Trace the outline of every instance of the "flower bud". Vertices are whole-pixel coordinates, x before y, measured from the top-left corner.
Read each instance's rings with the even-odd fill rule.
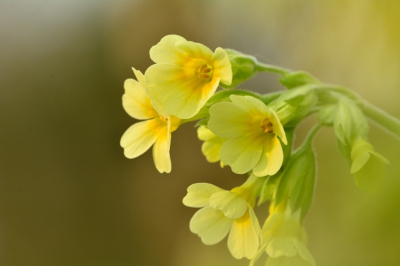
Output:
[[[256,58],[231,49],[224,49],[228,55],[231,64],[232,70],[233,75],[231,84],[227,85],[222,83],[219,85],[225,88],[232,88],[249,79],[254,76],[257,72],[257,64],[258,62]]]
[[[282,123],[289,127],[294,126],[304,118],[308,113],[315,105],[317,100],[315,93],[310,86],[306,85],[292,90],[287,91],[281,94],[281,95],[277,100],[273,108],[277,110],[277,113]]]
[[[360,136],[364,138],[367,136],[369,130],[369,126],[364,115],[357,105],[352,101],[345,99],[343,99],[338,103],[333,124],[336,136],[342,143],[351,145],[352,142]]]
[[[315,78],[308,73],[306,72],[300,71],[296,71],[298,72],[290,72],[283,74],[281,78],[279,79],[280,83],[286,87],[286,88],[290,89],[294,88],[308,84],[320,84],[320,82]]]

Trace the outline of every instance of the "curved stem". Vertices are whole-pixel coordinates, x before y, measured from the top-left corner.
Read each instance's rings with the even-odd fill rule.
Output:
[[[283,68],[271,65],[258,62],[257,63],[257,71],[264,72],[270,72],[283,75],[284,74],[291,72],[290,70]]]
[[[364,103],[360,106],[366,116],[383,128],[392,133],[397,137],[400,138],[400,120],[388,114],[384,111],[371,104],[364,100],[361,102]]]
[[[343,87],[327,85],[318,86],[314,89],[329,90],[334,91],[344,95],[348,97],[356,103],[362,110],[365,115],[376,123],[380,126],[396,136],[396,137],[400,138],[400,120],[388,114],[384,111],[373,105],[369,103],[361,97],[355,92]]]
[[[316,125],[311,129],[306,138],[302,146],[302,147],[311,146],[313,140],[317,132],[321,129],[323,125],[319,124]]]

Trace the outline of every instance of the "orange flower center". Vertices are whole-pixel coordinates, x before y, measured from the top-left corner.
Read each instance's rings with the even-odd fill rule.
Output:
[[[164,117],[160,115],[160,119],[165,122],[168,122],[168,118]]]
[[[201,67],[197,69],[196,73],[199,79],[203,80],[210,79],[211,79],[213,75],[213,71],[212,66],[206,63],[201,66]]]
[[[272,133],[273,131],[273,124],[269,118],[265,118],[261,123],[260,126],[261,130],[266,133]]]

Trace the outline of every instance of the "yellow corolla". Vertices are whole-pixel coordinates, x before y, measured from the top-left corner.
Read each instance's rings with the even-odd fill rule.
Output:
[[[240,259],[244,257],[251,259],[256,253],[259,247],[259,235],[261,230],[256,216],[253,210],[256,196],[254,192],[263,184],[264,179],[256,177],[253,174],[246,183],[229,191],[220,188],[211,184],[203,183],[199,183],[189,186],[187,194],[183,200],[184,204],[189,207],[200,207],[201,209],[195,213],[190,222],[190,230],[199,236],[204,244],[211,245],[218,243],[229,233],[228,242],[228,247],[233,257]]]
[[[222,102],[214,104],[210,109],[210,119],[208,123],[208,128],[219,137],[228,139],[222,146],[220,153],[221,161],[225,164],[231,166],[233,172],[240,174],[246,173],[252,170],[256,176],[274,175],[279,170],[282,165],[283,159],[283,152],[280,140],[285,144],[287,144],[286,134],[280,121],[276,113],[259,100],[250,96],[244,96],[230,95],[231,102]]]
[[[262,229],[263,243],[259,250],[249,265],[253,266],[260,256],[265,252],[269,255],[265,266],[297,265],[300,266],[316,266],[316,262],[307,247],[307,235],[300,221],[300,211],[293,213],[287,208],[280,206],[276,209],[271,203],[270,210],[270,215],[266,221]]]
[[[352,163],[351,168],[351,172],[355,177],[356,185],[361,189],[366,191],[370,193],[376,193],[382,187],[383,183],[383,178],[385,175],[385,164],[389,164],[388,160],[380,154],[375,151],[372,145],[365,140],[361,137],[358,137],[353,143],[351,151],[351,159]]]
[[[169,153],[171,138],[171,133],[177,129],[180,123],[180,119],[173,116],[161,115],[155,110],[150,99],[146,93],[146,87],[144,75],[139,71],[133,69],[138,81],[131,79],[127,79],[124,84],[125,93],[122,98],[123,106],[126,112],[133,118],[146,121],[136,123],[127,129],[121,139],[120,144],[124,149],[124,153],[127,158],[135,158],[141,155],[146,151],[154,144],[153,149],[153,157],[155,165],[158,171],[162,173],[171,171],[171,162]]]
[[[211,163],[220,161],[220,150],[225,140],[221,138],[220,138],[213,133],[205,126],[200,126],[197,131],[199,139],[204,141],[204,142],[201,148],[203,154],[206,158],[208,162],[212,162]],[[221,161],[221,167],[223,167],[223,163]]]
[[[162,110],[166,113],[173,115],[182,119],[186,119],[195,115],[205,103],[215,92],[220,82],[229,85],[232,79],[232,71],[230,61],[225,51],[221,48],[217,48],[214,53],[207,47],[201,44],[189,41],[177,35],[169,35],[162,38],[160,42],[151,48],[150,53],[151,59],[156,63],[148,68],[145,74],[147,85],[147,92],[157,110]]]

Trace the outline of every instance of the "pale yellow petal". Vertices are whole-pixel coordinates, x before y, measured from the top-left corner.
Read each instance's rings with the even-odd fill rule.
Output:
[[[153,147],[153,159],[156,167],[159,172],[162,173],[164,172],[169,173],[171,172],[171,165],[170,152],[169,154],[171,139],[171,134],[168,129],[169,128],[164,126],[160,131],[158,137],[158,138]]]
[[[250,217],[249,212],[247,212],[242,218],[235,220],[232,226],[228,239],[228,247],[233,257],[237,259],[241,259],[241,258],[245,257],[249,259],[253,258],[257,252],[260,243],[259,241],[259,237],[252,223],[252,219]]]
[[[138,70],[137,70],[134,68],[132,68],[133,71],[135,75],[137,80],[145,91],[147,87],[146,85],[145,78],[142,72]]]
[[[358,188],[367,192],[372,193],[376,193],[381,189],[385,175],[385,165],[380,158],[372,154],[371,154],[369,159],[361,169],[354,173],[355,181]]]
[[[200,126],[197,131],[197,135],[200,140],[205,141],[209,140],[216,137],[216,135],[209,130],[206,126]]]
[[[248,209],[250,217],[254,228],[257,234],[261,237],[261,228],[258,220],[252,207],[250,205]]]
[[[367,162],[370,158],[370,156],[371,156],[369,152],[365,152],[363,153],[358,155],[353,161],[351,167],[351,172],[352,174],[360,170]]]
[[[209,205],[209,200],[211,195],[217,192],[223,191],[222,189],[214,185],[206,183],[198,183],[192,185],[188,187],[187,192],[188,192],[186,196],[184,197],[183,202],[184,205],[190,207],[204,207],[208,205]]]
[[[231,95],[230,98],[235,105],[245,110],[250,113],[251,117],[261,117],[266,118],[270,117],[271,113],[272,110],[266,106],[263,102],[256,98],[251,96],[245,96]]]
[[[273,129],[274,134],[278,136],[282,141],[285,145],[287,145],[287,141],[286,134],[284,130],[283,126],[279,119],[277,113],[276,115],[275,111],[271,110],[271,116],[270,118],[274,126]]]
[[[275,258],[282,256],[291,257],[295,256],[297,254],[297,250],[295,246],[295,238],[291,237],[276,237],[272,239],[271,240],[267,246],[266,250],[269,256]]]
[[[273,232],[277,225],[280,224],[283,218],[283,213],[279,212],[280,211],[272,212],[270,210],[270,214],[264,224],[262,229],[263,235],[262,235],[264,243],[270,241],[273,236],[274,232]]]
[[[213,139],[205,142],[202,145],[201,150],[207,161],[212,163],[220,161],[220,151],[224,142],[221,138],[216,137],[216,138]]]
[[[157,112],[155,111],[153,107],[150,99],[147,95],[144,89],[140,84],[140,83],[133,79],[126,79],[124,85],[125,93],[122,98],[122,103],[125,110],[131,117],[138,119],[149,119],[158,116]]]
[[[277,171],[281,168],[283,161],[283,152],[281,144],[279,140],[276,136],[272,136],[274,137],[269,137],[265,138],[265,142],[263,144],[263,150],[260,156],[260,160],[257,163],[253,170],[254,175],[259,176],[273,175],[277,173]]]
[[[190,41],[185,41],[183,42],[179,42],[176,44],[177,48],[186,53],[185,57],[190,58],[199,58],[204,59],[207,63],[211,63],[212,62],[213,54],[211,50],[203,44],[197,43]]]
[[[261,154],[263,147],[261,140],[257,138],[255,138],[250,134],[241,136],[227,140],[223,145],[220,152],[221,160],[225,165],[230,165],[233,172],[239,174],[243,174],[251,171],[260,159]]]
[[[192,218],[190,222],[190,230],[199,236],[204,244],[208,245],[212,245],[217,243],[221,241],[228,233],[233,223],[233,219],[225,217],[221,211],[213,209],[212,207],[205,207],[196,212]]]
[[[159,129],[160,125],[156,118],[151,120],[145,121],[137,123],[128,128],[121,138],[120,144],[124,149],[124,153],[127,158],[134,158],[139,156],[149,149],[151,145],[153,145],[159,135]]]
[[[298,253],[301,257],[302,258],[310,264],[306,264],[304,265],[316,266],[316,263],[313,257],[309,251],[304,243],[300,241],[298,241],[296,245],[296,250],[297,248]]]
[[[203,126],[200,126],[197,131],[199,139],[205,141],[202,145],[201,149],[208,162],[216,162],[220,160],[220,151],[223,144],[225,140],[221,138],[220,138],[210,131],[207,127]]]
[[[158,43],[150,49],[150,57],[155,63],[159,63],[174,64],[181,60],[181,57],[185,54],[181,50],[176,47],[176,44],[180,42],[184,42],[187,40],[182,37],[177,35],[168,35],[164,37],[163,37],[159,43]]]
[[[238,107],[240,107],[249,112],[251,117],[253,117],[254,121],[258,121],[261,122],[262,120],[267,118],[270,119],[273,125],[273,133],[279,136],[284,144],[287,144],[286,134],[282,125],[275,111],[270,108],[257,98],[249,96],[243,96],[231,95],[230,98]],[[253,130],[260,129],[260,124],[257,124]]]
[[[230,218],[235,219],[242,217],[245,213],[248,207],[247,201],[238,195],[232,192],[223,190],[223,191],[217,192],[211,195],[209,199],[209,203],[212,208],[222,211],[226,217]]]
[[[202,81],[195,75],[195,71],[187,72],[183,67],[167,65],[152,65],[147,70],[145,74],[147,85],[147,92],[150,98],[158,104],[154,106],[161,106],[165,113],[176,116],[182,119],[189,118],[196,114],[208,99],[215,91],[218,86],[219,80],[209,83]]]
[[[213,67],[214,75],[219,77],[222,83],[226,85],[230,85],[232,81],[232,69],[230,61],[228,56],[224,49],[223,49],[219,47],[214,51],[212,62],[213,60]]]
[[[209,111],[210,115],[210,119],[208,123],[208,128],[215,134],[220,137],[225,138],[231,138],[240,136],[248,133],[250,120],[251,120],[251,114],[246,110],[237,106],[231,102],[221,102],[217,103],[210,107]]]

